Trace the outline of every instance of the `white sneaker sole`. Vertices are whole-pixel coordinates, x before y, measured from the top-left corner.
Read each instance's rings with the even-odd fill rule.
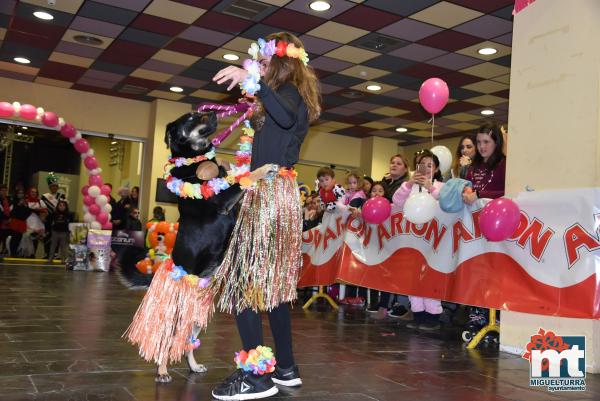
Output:
[[[290,380],[280,380],[275,378],[271,378],[273,382],[279,385],[290,387],[294,387],[301,386],[303,381],[299,378],[294,379]]]
[[[265,398],[272,396],[278,393],[279,389],[275,386],[266,391],[258,393],[244,394],[238,394],[231,396],[227,396],[215,395],[213,391],[212,397],[218,400],[229,401],[236,401],[251,400]]]

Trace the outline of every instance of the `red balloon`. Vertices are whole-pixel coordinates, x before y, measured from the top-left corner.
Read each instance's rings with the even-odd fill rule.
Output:
[[[21,104],[20,113],[19,111],[20,116],[26,119],[34,119],[37,115],[37,110],[33,105],[27,104],[23,104],[22,106]]]
[[[63,136],[67,138],[71,138],[75,136],[77,133],[77,132],[76,128],[72,125],[67,123],[61,129],[61,131],[60,131]]]
[[[45,112],[42,118],[42,121],[44,125],[51,127],[55,127],[57,126],[59,122],[58,117],[55,113],[51,112]]]
[[[107,213],[103,212],[100,212],[96,217],[96,219],[99,223],[104,224],[108,222],[109,221],[109,217]]]
[[[88,195],[85,195],[83,201],[86,206],[90,206],[94,204],[95,204],[95,199],[92,197]]]
[[[102,187],[103,185],[101,176],[97,175],[90,175],[88,181],[90,186],[96,185],[94,186]]]
[[[96,204],[95,203],[91,205],[88,208],[89,213],[90,213],[95,216],[97,216],[101,211],[101,207]]]
[[[97,168],[98,167],[98,163],[96,158],[93,156],[89,156],[84,159],[84,164],[87,169],[92,170]]]
[[[385,221],[390,216],[391,212],[391,204],[387,199],[383,197],[377,196],[366,201],[362,209],[362,215],[365,222],[372,224],[379,224]]]
[[[432,114],[436,114],[444,108],[448,101],[449,97],[449,90],[446,82],[438,78],[430,78],[423,83],[419,91],[419,99],[421,104],[425,110]]]
[[[111,187],[107,185],[102,185],[101,188],[101,194],[102,194],[108,197],[110,195],[111,191]]]
[[[75,149],[80,153],[86,153],[89,149],[89,144],[84,138],[80,139],[74,144]]]
[[[84,185],[81,190],[82,195],[86,196],[87,194],[88,196],[88,190],[90,186],[91,185]]]
[[[518,227],[520,219],[520,210],[517,204],[513,201],[507,198],[499,198],[491,201],[483,208],[479,218],[479,226],[484,237],[489,241],[503,241],[511,237]]]
[[[12,104],[7,102],[0,102],[0,117],[12,117],[14,113],[14,108]]]

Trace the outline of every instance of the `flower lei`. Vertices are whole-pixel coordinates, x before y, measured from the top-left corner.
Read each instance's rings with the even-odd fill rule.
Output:
[[[259,37],[258,43],[253,42],[247,52],[253,59],[246,59],[243,63],[243,68],[248,71],[248,75],[245,80],[239,84],[243,92],[251,96],[260,90],[260,65],[258,62],[259,55],[266,57],[271,57],[276,54],[279,57],[284,57],[297,58],[301,60],[306,67],[309,61],[308,55],[304,48],[297,48],[294,44],[283,41],[277,41],[274,39],[267,41]]]
[[[205,154],[191,158],[170,158],[165,168],[165,173],[164,177],[168,189],[173,193],[182,198],[203,199],[207,199],[227,189],[234,184],[238,182],[243,189],[247,189],[255,185],[249,177],[250,171],[251,154],[254,131],[251,127],[249,120],[244,120],[243,134],[240,140],[239,149],[236,153],[235,158],[236,162],[225,178],[214,178],[206,182],[193,184],[171,176],[171,171],[174,167],[187,166],[205,160],[211,160],[215,158],[215,152],[214,148]]]
[[[243,350],[235,353],[234,361],[239,369],[241,369],[246,372],[251,372],[256,375],[262,375],[266,373],[272,373],[275,369],[276,360],[270,347],[263,346],[259,346],[247,352]]]

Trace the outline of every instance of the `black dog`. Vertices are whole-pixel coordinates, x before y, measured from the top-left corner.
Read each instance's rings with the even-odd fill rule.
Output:
[[[238,185],[233,185],[227,189],[207,199],[178,198],[178,208],[180,216],[178,233],[171,257],[175,265],[182,266],[188,273],[203,277],[210,277],[222,261],[236,218],[234,208],[244,193]],[[191,158],[208,153],[213,147],[209,137],[217,129],[217,119],[214,112],[191,112],[166,125],[165,142],[173,157]],[[187,166],[174,167],[170,172],[174,177],[193,184],[204,182],[216,177],[222,178],[227,176],[226,169],[213,159],[204,161]],[[121,262],[121,275],[125,282],[131,286],[147,286],[150,281],[149,276],[140,274],[135,267],[135,262],[144,257],[138,252],[135,257],[131,256]],[[255,181],[276,169],[274,166],[268,165],[251,173],[250,178]],[[190,350],[187,354],[187,360],[191,370],[195,372],[202,372],[206,370],[202,365],[197,364]],[[167,382],[171,380],[166,370],[166,366],[160,366],[156,381]],[[198,334],[194,328],[194,337]]]

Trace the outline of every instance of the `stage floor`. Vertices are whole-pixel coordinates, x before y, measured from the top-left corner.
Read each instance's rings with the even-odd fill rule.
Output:
[[[135,349],[120,338],[144,293],[125,290],[112,273],[66,272],[60,267],[0,266],[0,401],[26,400],[171,401],[211,400],[210,390],[232,370],[233,353],[240,345],[233,318],[218,313],[207,333],[201,335],[202,345],[196,353],[197,360],[208,367],[208,373],[190,375],[183,363],[171,370],[174,380],[168,385],[154,384],[155,368],[139,358]],[[450,400],[462,401],[469,400],[600,400],[600,375],[587,375],[587,392],[555,393],[529,387],[528,361],[490,349],[468,352],[454,329],[432,334],[420,334],[393,323],[373,323],[367,319],[364,312],[353,308],[332,312],[323,305],[308,313],[295,306],[292,320],[295,351],[304,385],[295,391],[283,390],[274,399],[345,401]],[[263,323],[270,342],[267,319]]]

